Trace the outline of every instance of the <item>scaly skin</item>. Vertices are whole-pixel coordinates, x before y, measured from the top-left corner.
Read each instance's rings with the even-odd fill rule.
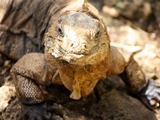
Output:
[[[124,80],[130,91],[135,94],[139,93],[140,91],[148,85],[146,80],[142,71],[138,65],[134,60],[132,56],[127,63],[120,52],[114,47],[110,46],[110,42],[105,25],[101,18],[98,14],[91,11],[90,7],[88,7],[88,3],[85,3],[82,10],[74,11],[68,11],[64,13],[56,19],[49,29],[45,36],[44,43],[45,41],[45,50],[44,54],[40,53],[32,53],[24,55],[13,67],[11,71],[12,77],[13,77],[18,96],[23,103],[30,104],[40,103],[46,100],[47,93],[44,88],[46,85],[55,84],[64,85],[67,89],[71,91],[70,97],[74,99],[79,99],[90,94],[93,90],[97,82],[102,79],[111,75],[119,74],[124,73],[123,76],[128,76]]]
[[[45,40],[45,54],[35,53],[28,54],[23,57],[16,63],[12,69],[12,74],[14,79],[18,81],[18,85],[16,85],[17,90],[21,99],[34,99],[33,101],[41,102],[44,98],[43,93],[35,97],[38,94],[31,94],[32,92],[29,87],[21,87],[25,84],[32,84],[28,86],[33,86],[37,85],[37,88],[34,89],[40,89],[38,84],[42,85],[57,84],[62,84],[71,91],[70,97],[74,99],[79,99],[84,96],[86,96],[90,94],[94,88],[97,82],[107,76],[114,74],[120,74],[124,69],[126,63],[124,59],[118,51],[114,47],[110,47],[110,41],[104,23],[90,16],[85,12],[75,12],[67,12],[58,19],[51,27],[46,35]],[[32,81],[33,79],[35,83],[33,84],[27,81]],[[22,76],[26,78],[22,81]],[[39,100],[39,96],[42,96],[41,100]],[[112,62],[115,64],[110,64]]]

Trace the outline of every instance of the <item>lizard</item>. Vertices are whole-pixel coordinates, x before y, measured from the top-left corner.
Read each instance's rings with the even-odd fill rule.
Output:
[[[11,69],[11,73],[17,93],[17,96],[23,104],[30,105],[38,104],[42,103],[47,100],[48,93],[43,87],[52,84],[64,85],[70,92],[71,90],[70,98],[77,100],[81,98],[89,95],[93,90],[98,81],[109,76],[117,74],[121,74],[122,77],[128,88],[131,93],[136,94],[143,92],[147,99],[150,103],[152,105],[160,101],[159,95],[159,85],[156,85],[153,80],[146,80],[143,72],[137,63],[133,58],[133,56],[130,57],[129,61],[126,61],[121,53],[114,47],[110,45],[110,41],[107,29],[101,17],[96,9],[86,1],[83,1],[82,6],[78,9],[65,10],[62,14],[58,15],[52,22],[48,30],[45,34],[44,41],[44,47],[45,45],[44,53],[30,53],[25,55],[18,60]]]

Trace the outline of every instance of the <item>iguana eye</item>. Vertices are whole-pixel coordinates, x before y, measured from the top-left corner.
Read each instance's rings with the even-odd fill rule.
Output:
[[[64,37],[64,33],[62,29],[60,27],[56,26],[56,30],[59,36]]]
[[[99,30],[97,30],[95,34],[95,38],[99,38],[101,34],[101,31]]]

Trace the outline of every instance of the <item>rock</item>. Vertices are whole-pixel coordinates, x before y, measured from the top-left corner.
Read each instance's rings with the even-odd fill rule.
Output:
[[[109,31],[110,38],[112,42],[111,43],[112,45],[117,47],[123,54],[124,57],[126,58],[132,53],[136,52],[135,59],[139,64],[142,68],[146,76],[146,78],[151,78],[155,76],[158,78],[160,78],[160,67],[159,69],[160,63],[160,49],[159,44],[160,38],[156,38],[156,40],[153,38],[155,37],[154,34],[150,34],[146,32],[139,28],[135,27],[131,27],[126,25],[127,26],[114,27],[110,27]]]
[[[156,120],[156,118],[154,112],[148,109],[137,99],[132,97],[126,93],[124,84],[118,76],[113,76],[108,79],[99,82],[96,87],[93,93],[91,94],[87,97],[80,100],[73,100],[68,97],[67,97],[69,93],[64,87],[60,86],[52,86],[52,91],[56,91],[56,93],[53,93],[54,95],[53,101],[50,106],[52,109],[50,112],[51,115],[53,120]],[[0,117],[1,120],[17,120],[18,116],[20,116],[21,110],[20,102],[16,99],[11,101],[11,103],[2,114]],[[23,119],[26,120],[28,119]]]
[[[150,40],[150,35],[141,29],[137,27],[136,26],[132,27],[128,25],[122,25],[124,26],[114,27],[110,27],[109,32],[108,30],[110,37],[111,41],[116,42],[122,43],[127,45],[136,46],[144,46],[146,43],[147,42]]]
[[[118,17],[120,13],[119,12],[116,8],[111,7],[107,6],[104,6],[102,9],[103,12],[108,14],[113,17]]]
[[[154,44],[146,44],[143,50],[137,54],[135,56],[136,61],[138,61],[138,62],[141,66],[143,70],[146,75],[146,78],[151,78],[155,76],[158,78],[160,78],[160,66],[159,68],[160,64],[160,48],[155,46]]]
[[[91,115],[95,118],[102,120],[156,120],[156,118],[154,114],[155,113],[150,111],[144,106],[143,106],[141,102],[136,99],[132,97],[127,95],[127,94],[120,92],[114,89],[108,93],[106,93],[104,94],[99,102],[91,106],[89,113]]]
[[[15,97],[15,88],[12,84],[11,86],[10,83],[4,83],[6,84],[1,87],[0,88],[0,96],[1,94],[0,103],[0,112],[1,112],[9,105],[9,101],[10,101],[12,97]]]

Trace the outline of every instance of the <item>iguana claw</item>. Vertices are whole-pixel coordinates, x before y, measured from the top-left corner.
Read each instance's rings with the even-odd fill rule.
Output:
[[[160,84],[158,84],[152,79],[151,78],[148,82],[148,86],[145,93],[146,96],[149,101],[149,102],[151,105],[152,106],[159,107],[160,97]]]
[[[142,90],[138,96],[145,105],[150,108],[152,107],[156,108],[160,107],[160,84],[157,84],[153,79],[149,79],[148,82],[147,86]],[[146,99],[148,100],[145,100]]]

